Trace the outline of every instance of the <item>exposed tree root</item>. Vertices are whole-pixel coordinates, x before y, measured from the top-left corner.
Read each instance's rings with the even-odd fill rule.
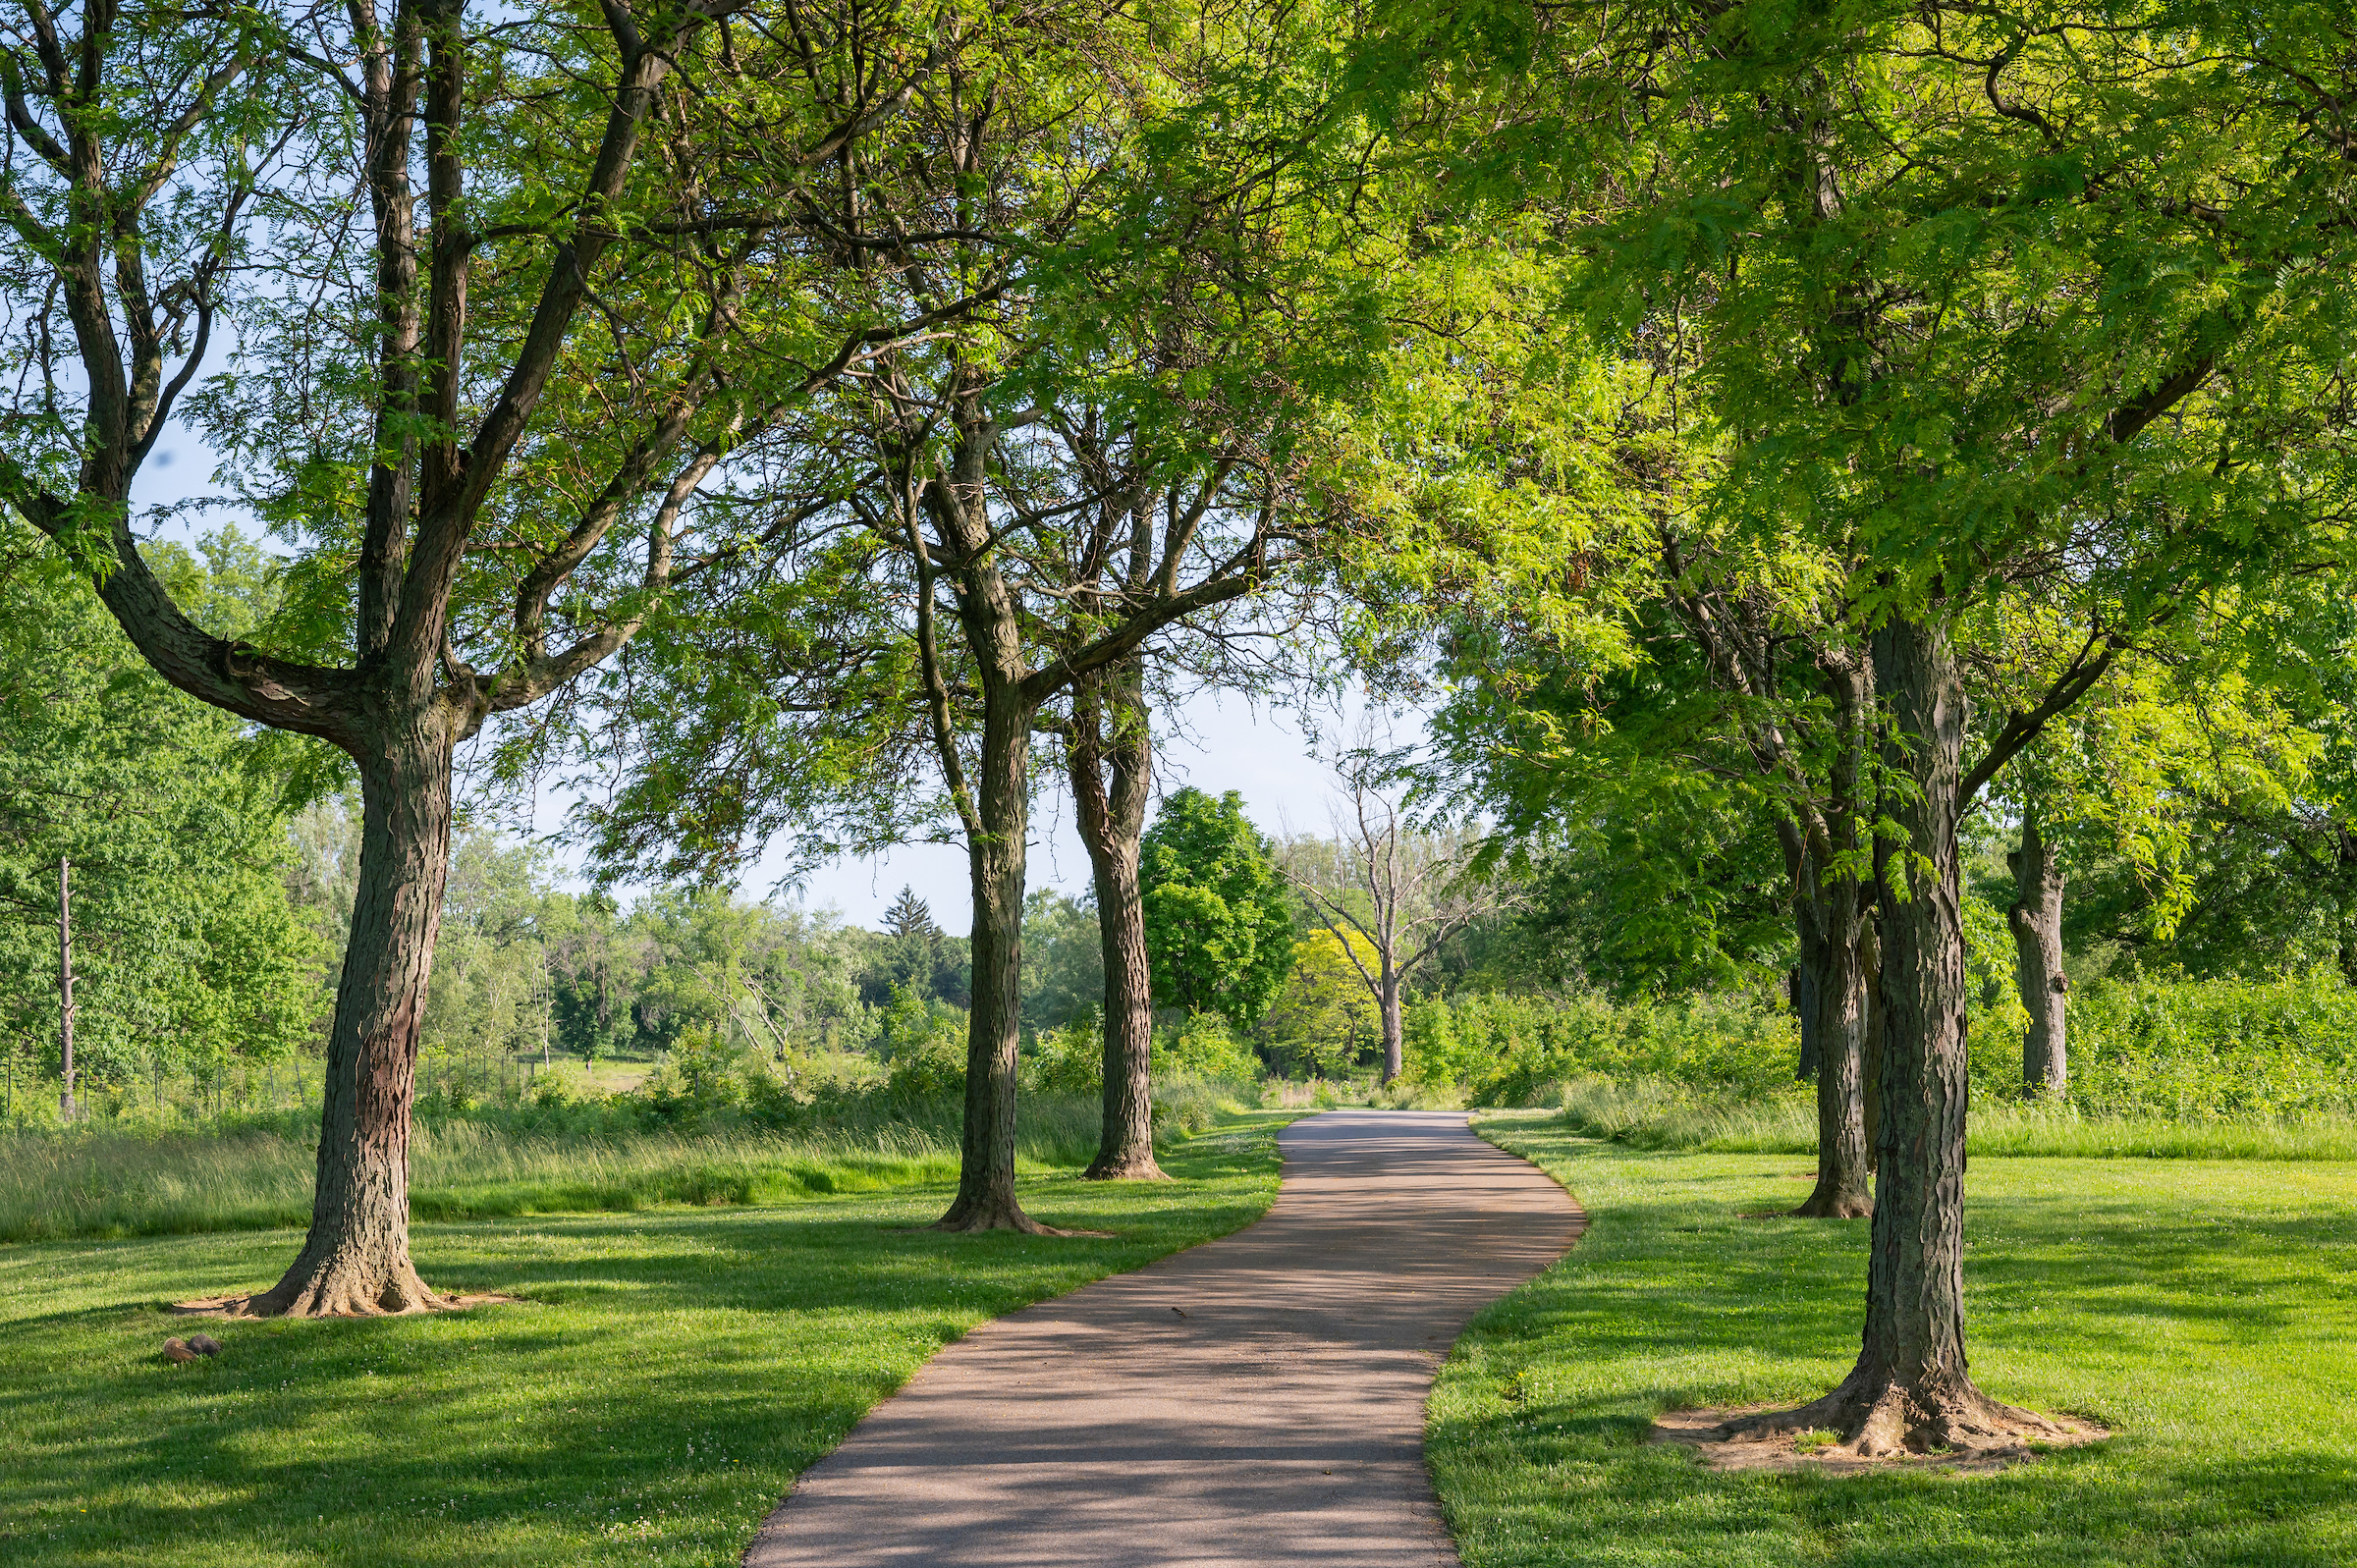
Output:
[[[1101,1154],[1083,1173],[1083,1180],[1132,1180],[1159,1181],[1171,1179],[1161,1169],[1148,1148],[1124,1157],[1109,1159]]]
[[[201,1299],[174,1305],[176,1313],[233,1318],[361,1318],[460,1311],[478,1305],[511,1301],[515,1298],[492,1295],[451,1296],[429,1289],[406,1263],[392,1269],[364,1270],[348,1266],[307,1270],[300,1264],[270,1290],[247,1295]]]
[[[1829,1191],[1822,1183],[1803,1204],[1788,1213],[1795,1217],[1871,1218],[1873,1214],[1872,1198],[1836,1189]]]
[[[1813,1432],[1833,1432],[1836,1440],[1827,1451],[1828,1458],[1878,1459],[1930,1454],[1984,1454],[2024,1451],[2030,1442],[2086,1441],[2090,1429],[2062,1424],[1990,1398],[1969,1382],[1903,1386],[1891,1379],[1866,1376],[1861,1370],[1825,1397],[1792,1410],[1775,1410],[1734,1417],[1717,1428],[1718,1440],[1735,1443],[1772,1441]]]
[[[1000,1230],[1009,1230],[1031,1235],[1054,1237],[1107,1237],[1109,1232],[1062,1229],[1040,1223],[1025,1214],[1011,1195],[1002,1198],[975,1200],[961,1198],[938,1220],[926,1228],[954,1233],[978,1233]]]

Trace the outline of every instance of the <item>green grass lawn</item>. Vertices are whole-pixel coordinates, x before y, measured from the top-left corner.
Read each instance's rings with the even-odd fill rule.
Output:
[[[525,1303],[426,1319],[210,1324],[166,1316],[161,1302],[266,1285],[296,1251],[296,1231],[0,1246],[0,1564],[257,1568],[280,1565],[731,1564],[795,1477],[937,1350],[980,1322],[1249,1223],[1276,1194],[1278,1111],[1238,1115],[1163,1155],[1171,1184],[1092,1184],[1068,1173],[1027,1176],[1020,1185],[1029,1212],[1056,1225],[1114,1231],[1114,1240],[949,1236],[918,1228],[946,1208],[951,1189],[937,1185],[752,1208],[661,1211],[416,1226],[412,1246],[427,1281],[445,1290],[518,1294]],[[172,1368],[157,1354],[166,1335],[212,1330],[226,1346],[218,1360]]]
[[[2100,1448],[2048,1455],[2000,1476],[1733,1476],[1701,1472],[1684,1452],[1638,1446],[1650,1419],[1670,1407],[1801,1400],[1830,1388],[1854,1361],[1863,1299],[1865,1224],[1737,1217],[1798,1201],[1805,1159],[1636,1151],[1575,1136],[1546,1111],[1487,1115],[1483,1132],[1560,1177],[1593,1217],[1589,1233],[1557,1268],[1482,1315],[1442,1373],[1430,1406],[1429,1458],[1467,1568],[1529,1564],[1851,1565],[1861,1568],[2229,1564],[2338,1568],[2357,1562],[2357,1164],[1976,1158],[1968,1175],[1968,1316],[1975,1378],[1998,1398],[2094,1417],[2118,1434]]]

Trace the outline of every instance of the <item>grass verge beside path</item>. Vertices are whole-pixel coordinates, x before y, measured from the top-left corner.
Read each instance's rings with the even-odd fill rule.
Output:
[[[2064,1106],[1976,1102],[1968,1130],[1971,1157],[2357,1162],[2357,1117],[2324,1111],[2287,1119],[2247,1116],[2186,1119],[2089,1113]],[[1585,1078],[1555,1086],[1549,1103],[1562,1106],[1563,1123],[1581,1133],[1638,1149],[1814,1157],[1818,1143],[1814,1095],[1798,1088],[1765,1097],[1713,1093],[1657,1080]]]
[[[2099,1449],[2055,1453],[1996,1477],[1956,1478],[1918,1473],[1849,1479],[1707,1474],[1680,1451],[1638,1446],[1651,1418],[1669,1407],[1800,1401],[1830,1388],[1855,1360],[1868,1232],[1864,1223],[1741,1219],[1739,1214],[1788,1206],[1807,1190],[1789,1157],[1633,1151],[1574,1135],[1547,1111],[1486,1114],[1477,1130],[1559,1177],[1591,1213],[1591,1229],[1562,1263],[1480,1316],[1441,1374],[1429,1407],[1428,1461],[1467,1568],[1554,1565],[1912,1568],[2129,1565],[2346,1568],[2357,1549],[2357,1164],[1976,1158],[1968,1181],[1966,1289],[1974,1377],[1998,1398],[2095,1417],[2118,1433]]]
[[[923,1229],[950,1198],[944,1185],[758,1208],[582,1216],[414,1228],[420,1272],[439,1289],[520,1294],[526,1303],[453,1316],[364,1321],[200,1324],[225,1343],[218,1361],[170,1368],[157,1354],[164,1337],[192,1328],[158,1303],[266,1284],[301,1240],[290,1231],[0,1247],[0,1560],[16,1568],[264,1568],[361,1563],[371,1568],[732,1563],[792,1480],[938,1349],[982,1321],[1243,1226],[1264,1212],[1279,1186],[1275,1133],[1290,1112],[1236,1115],[1161,1155],[1172,1183],[1088,1183],[1068,1172],[1024,1178],[1023,1204],[1049,1224],[1113,1231],[1113,1240],[944,1235]]]

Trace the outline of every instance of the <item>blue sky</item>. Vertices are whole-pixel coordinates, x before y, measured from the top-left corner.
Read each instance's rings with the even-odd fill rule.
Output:
[[[1236,789],[1255,822],[1268,834],[1324,828],[1333,782],[1294,715],[1231,694],[1204,691],[1158,719],[1157,791],[1165,793],[1189,784],[1215,794]],[[848,857],[823,866],[803,883],[798,899],[812,909],[831,907],[854,924],[873,926],[904,884],[929,903],[937,925],[956,936],[969,926],[965,856],[958,844],[910,844],[871,857]],[[1088,863],[1063,793],[1049,788],[1034,806],[1029,884],[1079,895],[1089,885]],[[211,456],[198,442],[175,431],[144,467],[134,495],[135,509],[219,493],[209,482]],[[566,797],[549,792],[536,803],[534,830],[547,835],[560,827]],[[784,867],[775,856],[746,878],[741,888],[752,896],[766,895]],[[196,532],[237,519],[234,510],[223,510],[191,526],[172,526],[163,533],[192,539]],[[1341,720],[1328,711],[1321,721],[1328,733],[1345,732],[1355,714]]]

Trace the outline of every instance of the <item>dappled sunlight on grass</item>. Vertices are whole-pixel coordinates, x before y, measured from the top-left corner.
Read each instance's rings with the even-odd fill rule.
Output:
[[[1906,1474],[1848,1479],[1704,1473],[1683,1452],[1638,1446],[1654,1415],[1672,1407],[1801,1400],[1830,1388],[1854,1359],[1862,1306],[1866,1223],[1738,1217],[1794,1203],[1808,1189],[1789,1157],[1639,1152],[1579,1137],[1545,1113],[1500,1113],[1484,1123],[1493,1140],[1540,1161],[1589,1208],[1592,1229],[1555,1271],[1482,1315],[1443,1373],[1431,1405],[1430,1461],[1468,1568],[1522,1564],[1833,1564],[1948,1568],[2019,1564],[2264,1564],[2321,1568],[2357,1561],[2357,1424],[2346,1408],[2357,1360],[2357,1165],[1976,1159],[1968,1178],[1967,1314],[1977,1379],[2001,1399],[2094,1417],[2119,1433],[2098,1449],[2053,1454],[1993,1478]]]
[[[0,1248],[0,1561],[14,1564],[170,1563],[174,1565],[726,1563],[793,1480],[940,1346],[981,1321],[1250,1222],[1276,1192],[1275,1113],[1166,1149],[1170,1183],[1086,1183],[1067,1170],[1022,1181],[1025,1206],[1051,1224],[1115,1232],[1109,1240],[946,1235],[922,1228],[949,1201],[943,1186],[782,1205],[417,1226],[419,1269],[439,1288],[517,1294],[523,1304],[432,1318],[218,1324],[219,1360],[170,1368],[156,1354],[165,1335],[186,1330],[161,1302],[263,1284],[285,1266],[300,1237],[287,1231]]]

